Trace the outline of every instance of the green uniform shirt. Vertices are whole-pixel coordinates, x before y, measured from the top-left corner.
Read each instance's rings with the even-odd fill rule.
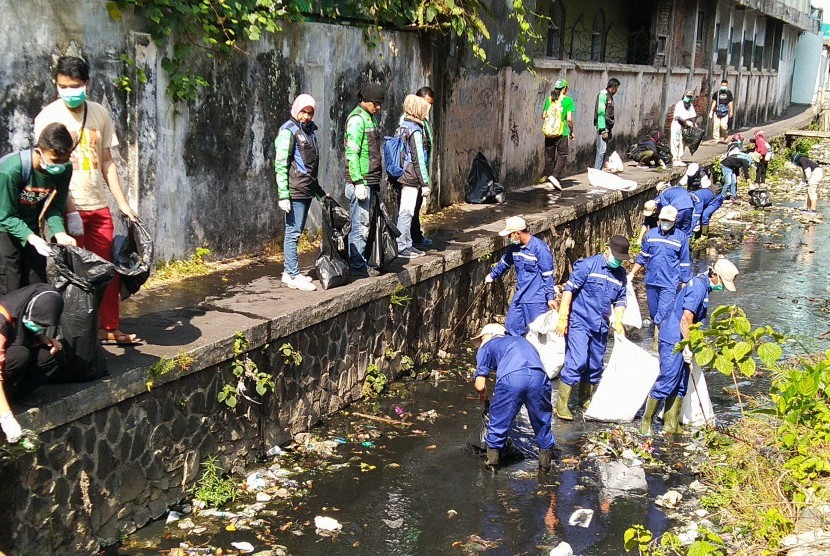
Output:
[[[564,95],[561,100],[562,108],[563,136],[569,136],[571,132],[567,122],[568,122],[568,114],[575,111],[575,105],[572,98]],[[545,104],[543,109],[543,113],[547,112],[551,105],[551,99],[549,95],[546,98]]]
[[[348,116],[346,124],[345,147],[346,169],[346,181],[352,183],[362,183],[372,186],[379,186],[382,176],[382,139],[377,119],[359,105]]]
[[[65,233],[63,217],[72,173],[72,168],[67,168],[61,175],[53,175],[33,169],[28,185],[23,183],[21,156],[11,156],[0,165],[0,232],[9,233],[19,240],[22,245],[26,245],[28,236],[33,233],[38,234],[38,218],[45,203],[52,191],[56,189],[57,193],[46,214],[46,222],[53,235],[57,233]]]

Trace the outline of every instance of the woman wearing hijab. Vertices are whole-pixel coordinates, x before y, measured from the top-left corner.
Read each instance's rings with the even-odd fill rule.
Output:
[[[309,276],[300,273],[297,248],[299,238],[304,229],[312,197],[321,198],[326,194],[319,185],[318,176],[319,149],[315,131],[317,127],[313,121],[316,105],[315,99],[307,94],[301,94],[294,100],[291,110],[291,118],[281,126],[275,141],[275,160],[274,164],[278,194],[278,206],[285,214],[285,226],[284,249],[285,266],[281,281],[289,287],[305,291],[315,291],[316,287]]]
[[[401,186],[401,192],[397,226],[401,233],[397,240],[399,252],[397,256],[404,258],[414,258],[423,256],[424,252],[414,248],[411,233],[411,226],[419,194],[425,198],[430,192],[430,179],[428,165],[427,145],[424,135],[424,122],[428,115],[431,106],[427,100],[416,95],[409,94],[405,97],[403,105],[404,115],[403,123],[397,132],[403,134],[406,145],[404,150],[407,154],[405,163],[403,167],[404,171],[398,181]]]
[[[59,368],[55,356],[62,348],[61,343],[45,334],[47,328],[58,324],[64,305],[63,297],[51,287],[45,284],[33,284],[19,289],[0,298],[0,386],[0,425],[9,443],[17,442],[22,437],[22,431],[10,409],[9,401],[18,398],[46,381]]]

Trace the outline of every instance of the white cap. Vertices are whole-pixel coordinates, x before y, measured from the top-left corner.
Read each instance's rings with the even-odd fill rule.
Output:
[[[686,173],[686,176],[691,177],[695,175],[699,170],[699,164],[693,162],[688,165]]]
[[[663,191],[664,190],[670,186],[669,182],[665,181],[660,181],[655,186],[658,193]]]
[[[527,229],[527,225],[525,221],[522,217],[516,216],[507,218],[505,225],[505,228],[501,231],[499,233],[500,236],[507,236],[512,233],[517,232],[523,231]]]
[[[473,339],[481,338],[485,336],[505,336],[507,333],[505,328],[503,325],[496,323],[489,323],[484,326],[479,334],[473,337]]]
[[[657,208],[657,204],[655,200],[648,200],[644,205],[643,212],[644,216],[652,216]]]
[[[659,220],[675,222],[677,217],[678,211],[674,206],[669,205],[662,208],[659,214]]]
[[[734,281],[739,272],[733,263],[722,257],[720,257],[713,267],[713,271],[717,274],[727,290],[732,291],[736,291]]]

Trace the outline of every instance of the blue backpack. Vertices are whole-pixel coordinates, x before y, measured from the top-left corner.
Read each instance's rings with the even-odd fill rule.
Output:
[[[402,176],[407,166],[412,163],[412,158],[409,145],[409,140],[413,132],[420,132],[420,128],[413,122],[404,121],[402,125],[397,129],[394,136],[386,136],[384,142],[384,159],[387,175],[392,178],[397,179]]]

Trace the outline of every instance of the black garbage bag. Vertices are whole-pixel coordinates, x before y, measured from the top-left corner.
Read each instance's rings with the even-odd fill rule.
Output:
[[[64,340],[66,354],[66,364],[61,374],[61,379],[68,381],[80,381],[91,380],[107,376],[105,356],[98,337],[99,322],[98,312],[105,288],[115,275],[115,265],[89,251],[73,246],[52,246],[54,256],[52,257],[57,273],[52,284],[64,297],[64,308],[58,329],[58,336]]]
[[[151,236],[140,220],[135,222],[125,216],[121,215],[122,223],[126,231],[124,235],[116,235],[113,240],[112,247],[112,261],[118,274],[121,278],[120,295],[121,300],[125,300],[138,291],[149,277],[153,254],[154,244]]]
[[[705,133],[704,128],[692,127],[684,127],[682,131],[682,137],[684,145],[688,147],[691,154],[694,154],[699,147]]]
[[[322,199],[322,237],[320,251],[315,263],[324,290],[347,284],[349,279],[348,248],[348,237],[351,225],[348,211],[342,207],[331,197],[327,195]]]
[[[503,202],[504,198],[504,189],[502,185],[496,181],[496,177],[485,156],[480,151],[473,160],[471,169],[467,179],[467,202],[475,204],[489,204]]]
[[[379,269],[383,268],[394,261],[398,254],[397,239],[401,234],[390,217],[383,202],[379,199],[379,195],[373,195],[372,199],[369,237],[367,241],[367,248],[370,254],[368,262],[369,266]]]
[[[749,192],[750,202],[754,207],[759,208],[763,208],[771,206],[772,204],[771,196],[768,190],[764,188],[759,188],[755,189],[751,189]]]

